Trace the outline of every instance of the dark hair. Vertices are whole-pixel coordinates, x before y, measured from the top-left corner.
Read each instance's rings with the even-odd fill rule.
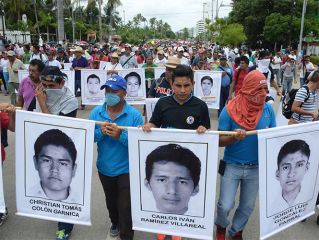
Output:
[[[259,58],[259,60],[264,58],[265,57],[270,55],[270,52],[267,50],[263,50],[259,52],[258,60]]]
[[[299,151],[303,154],[309,159],[310,153],[310,149],[308,144],[303,140],[291,140],[283,145],[280,150],[277,159],[277,166],[279,170],[279,166],[282,161],[282,159],[288,155],[289,154],[294,153]]]
[[[33,45],[33,48],[39,50],[40,48],[40,46],[38,45]]]
[[[240,64],[241,58],[239,57],[235,57],[234,63],[238,66]]]
[[[247,56],[241,56],[240,58],[240,62],[243,61],[247,64],[249,64],[249,60]]]
[[[201,84],[202,84],[204,80],[208,80],[211,81],[211,82],[213,86],[213,79],[209,76],[203,76],[205,77],[201,78]]]
[[[26,44],[23,46],[28,50],[30,50],[30,45]]]
[[[126,80],[127,81],[129,77],[137,77],[139,85],[141,85],[141,77],[138,73],[134,72],[131,72],[124,77]]]
[[[309,79],[309,81],[317,83],[315,82],[319,82],[319,69],[317,70],[316,70],[312,73],[308,79]]]
[[[97,78],[99,81],[100,84],[100,79],[97,75],[93,74],[92,74],[88,76],[87,79],[87,84],[89,80],[89,79],[93,78]]]
[[[186,66],[188,65],[179,64],[179,66],[178,64],[174,70],[173,68],[172,81],[173,83],[175,79],[175,77],[187,77],[191,79],[192,82],[194,78],[193,72],[191,68],[192,67]]]
[[[48,145],[61,146],[67,150],[71,157],[73,165],[73,168],[76,160],[77,155],[77,151],[75,147],[75,145],[73,141],[70,137],[60,130],[58,129],[51,129],[44,132],[39,136],[35,142],[34,147],[35,157],[38,162],[38,157],[43,147]]]
[[[34,59],[30,61],[29,65],[36,66],[37,66],[39,72],[41,73],[45,67],[45,64],[40,60],[38,59]]]
[[[154,163],[159,162],[173,162],[179,165],[186,167],[189,171],[191,175],[192,179],[194,183],[194,188],[197,187],[200,179],[201,163],[198,157],[190,150],[177,144],[166,144],[168,145],[159,146],[148,155],[146,159],[146,164],[145,168],[146,176],[147,181],[149,182],[151,177]]]

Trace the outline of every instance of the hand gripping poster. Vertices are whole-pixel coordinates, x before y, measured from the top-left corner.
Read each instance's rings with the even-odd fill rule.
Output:
[[[161,129],[153,129],[151,133],[144,133],[141,129],[135,128],[129,128],[128,133],[129,144],[130,178],[131,194],[133,229],[142,231],[167,234],[200,239],[212,239],[214,222],[214,214],[217,172],[218,152],[218,134],[213,132],[201,135],[191,130]]]
[[[81,70],[81,75],[82,97],[81,95],[83,105],[100,105],[104,103],[105,99],[105,89],[101,90],[100,87],[105,83],[106,79],[106,71],[104,70],[93,69],[88,69],[86,70]]]
[[[194,95],[202,100],[207,104],[208,108],[216,109],[220,109],[219,108],[221,85],[222,72],[214,71],[208,71],[198,70],[200,71],[195,71],[194,76],[195,83],[194,90]]]
[[[0,153],[0,213],[4,213],[5,211],[5,203],[4,198],[3,183],[2,165],[2,157]],[[0,140],[0,146],[1,144],[1,138]]]
[[[319,159],[319,150],[318,146],[319,132],[319,122],[314,122],[310,123],[298,124],[293,125],[258,131],[259,155],[260,221],[260,235],[261,239],[265,239],[301,221],[314,213],[319,187],[318,173]]]
[[[146,93],[145,78],[145,70],[142,68],[137,68],[135,69],[131,68],[133,69],[128,69],[118,70],[118,75],[119,75],[126,79],[127,83],[127,93],[126,98],[125,98],[128,104],[133,105],[138,105],[145,104]]]
[[[48,220],[87,225],[91,225],[90,215],[92,162],[93,156],[94,122],[90,121],[31,112],[21,111],[16,111],[16,133],[19,138],[16,138],[16,179],[17,213],[18,215]]]

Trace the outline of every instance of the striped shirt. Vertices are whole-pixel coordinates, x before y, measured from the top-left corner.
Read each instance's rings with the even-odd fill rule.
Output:
[[[314,112],[315,110],[315,105],[317,101],[318,96],[316,91],[313,91],[309,90],[309,97],[307,101],[305,102],[306,97],[307,99],[307,89],[303,87],[297,91],[295,98],[295,101],[298,101],[304,103],[301,105],[301,109],[308,112]],[[309,115],[302,115],[297,113],[293,113],[291,117],[299,123],[304,122],[309,122],[313,121],[313,117]]]

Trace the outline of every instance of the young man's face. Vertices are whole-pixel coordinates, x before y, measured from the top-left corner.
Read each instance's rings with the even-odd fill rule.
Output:
[[[100,82],[98,78],[89,78],[87,82],[87,86],[89,91],[89,93],[93,94],[97,94],[99,92],[100,88]]]
[[[185,77],[175,77],[175,79],[173,83],[172,84],[172,88],[175,94],[176,99],[181,102],[182,102],[186,101],[189,97],[193,89],[194,83],[194,81],[188,77],[184,76]]]
[[[171,162],[160,161],[153,164],[152,173],[149,183],[146,179],[145,184],[148,189],[152,192],[156,203],[157,209],[161,212],[165,213],[178,214],[184,214],[188,209],[188,204],[190,197],[196,195],[199,189],[197,185],[195,188],[189,169],[184,166]]]
[[[29,65],[29,75],[32,81],[34,82],[38,82],[40,81],[40,77],[41,73],[39,70],[37,65]]]
[[[203,80],[201,84],[204,97],[205,96],[209,96],[211,92],[211,87],[212,89],[213,83],[208,79],[204,79],[206,80]]]
[[[139,83],[138,78],[134,76],[131,76],[127,78],[127,92],[129,97],[137,97],[138,95],[138,91],[140,86]]]
[[[276,172],[276,177],[280,184],[284,193],[287,193],[295,190],[301,187],[301,183],[306,172],[307,172],[309,163],[308,162],[309,158],[300,151],[297,152],[288,154],[282,160],[279,166],[279,168]]]
[[[63,191],[67,191],[75,174],[76,170],[76,164],[73,165],[73,162],[71,156],[67,150],[62,146],[51,145],[47,145],[42,147],[37,160],[34,156],[34,161],[35,167],[38,172],[44,192],[46,192],[46,190],[59,192]]]

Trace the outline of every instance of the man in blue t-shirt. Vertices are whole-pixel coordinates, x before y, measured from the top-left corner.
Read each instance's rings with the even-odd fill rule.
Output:
[[[225,147],[224,160],[220,162],[219,172],[221,176],[220,194],[217,206],[217,215],[215,223],[217,225],[216,240],[225,240],[226,229],[229,224],[228,216],[233,207],[238,187],[240,184],[240,202],[238,207],[232,220],[232,224],[229,233],[230,239],[242,239],[242,232],[254,208],[259,185],[258,170],[258,140],[256,135],[246,136],[246,130],[255,130],[275,127],[275,115],[271,105],[265,102],[268,89],[265,76],[255,69],[245,77],[242,88],[237,96],[227,104],[220,114],[219,123],[219,130],[224,131],[236,131],[237,135],[227,136],[220,136],[219,147]]]
[[[71,70],[75,70],[75,94],[76,96],[80,96],[81,94],[76,95],[79,88],[81,93],[81,69],[84,69],[88,67],[89,66],[88,62],[86,58],[81,55],[85,53],[81,47],[76,47],[75,49],[71,50],[75,55],[75,57],[72,62],[72,66]]]

